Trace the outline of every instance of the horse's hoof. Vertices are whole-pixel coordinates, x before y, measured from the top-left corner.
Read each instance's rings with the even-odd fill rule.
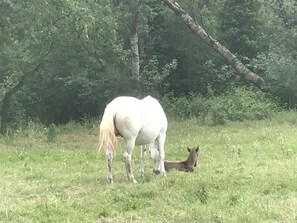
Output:
[[[113,183],[113,180],[111,179],[107,179],[108,183]]]

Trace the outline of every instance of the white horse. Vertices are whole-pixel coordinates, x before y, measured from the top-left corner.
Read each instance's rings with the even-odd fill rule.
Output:
[[[136,183],[131,167],[131,157],[135,145],[142,145],[150,144],[151,157],[154,163],[154,172],[158,173],[165,174],[164,161],[165,152],[164,147],[166,137],[167,125],[168,125],[166,116],[159,102],[151,96],[148,96],[141,100],[131,97],[122,96],[116,98],[106,106],[100,126],[100,133],[99,137],[100,141],[99,147],[99,151],[105,150],[107,162],[107,178],[108,182],[112,183],[112,173],[111,168],[114,150],[116,149],[117,136],[122,136],[125,142],[124,156],[125,164],[128,180]],[[142,161],[141,168],[143,172],[143,162],[144,156],[143,145],[142,147]]]

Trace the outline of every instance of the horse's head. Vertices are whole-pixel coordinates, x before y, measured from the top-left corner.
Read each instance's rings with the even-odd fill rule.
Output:
[[[187,147],[188,153],[189,151],[188,164],[190,165],[194,165],[195,168],[197,164],[198,155],[199,147],[200,146],[192,148]]]

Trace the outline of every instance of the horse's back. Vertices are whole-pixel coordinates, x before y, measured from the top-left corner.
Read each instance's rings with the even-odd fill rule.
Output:
[[[130,139],[135,137],[136,144],[141,145],[151,143],[158,137],[160,133],[165,134],[167,129],[167,119],[165,114],[160,104],[157,100],[150,96],[148,96],[141,100],[133,97],[122,96],[114,99],[114,100],[106,106],[115,111],[115,122],[117,131],[126,139]]]
[[[125,113],[129,114],[133,113],[134,110],[136,113],[139,108],[142,101],[134,97],[125,96],[121,96],[112,100],[107,106],[107,108],[109,107],[115,110],[117,114],[118,113]]]
[[[164,111],[162,107],[158,101],[154,98],[150,96],[148,96],[143,99],[142,100],[143,103],[142,108],[142,114],[144,126],[147,126],[152,125],[153,122],[155,126],[159,126],[160,130],[164,132],[166,132],[168,123],[167,124],[167,119]]]
[[[141,128],[142,124],[141,115],[140,116],[141,110],[141,100],[138,99],[133,97],[125,96],[121,96],[116,98],[107,105],[107,109],[113,110],[114,116],[115,127],[118,133],[124,137],[125,138],[129,138],[133,136],[138,133]]]

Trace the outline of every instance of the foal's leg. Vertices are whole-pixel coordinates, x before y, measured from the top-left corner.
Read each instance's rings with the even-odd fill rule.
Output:
[[[125,160],[125,164],[128,180],[134,183],[138,183],[137,182],[134,178],[134,177],[131,166],[131,160],[132,152],[134,148],[135,144],[135,140],[126,140],[126,144],[125,151],[123,155]]]
[[[108,145],[106,152],[107,168],[107,180],[110,184],[111,183],[113,182],[112,175],[112,168],[111,170],[113,155],[113,151]]]

